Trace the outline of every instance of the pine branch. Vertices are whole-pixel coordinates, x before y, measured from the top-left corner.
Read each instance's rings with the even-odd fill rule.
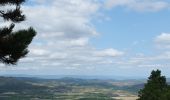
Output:
[[[33,38],[36,34],[35,30],[32,28],[27,29],[29,30],[20,30],[16,32],[12,32],[12,33],[0,38],[0,61],[6,64],[16,64],[19,59],[25,57],[28,52],[29,52],[27,48],[28,46],[31,42]]]
[[[15,24],[12,23],[9,28],[7,27],[1,28],[0,31],[0,38],[2,38],[10,34],[11,34],[12,31],[15,25]]]
[[[10,20],[14,22],[20,22],[25,20],[25,15],[22,15],[22,11],[21,11],[19,6],[17,6],[16,9],[12,10],[8,10],[7,12],[1,11],[0,12],[0,16],[4,18],[4,20],[10,21],[8,20]]]
[[[2,10],[0,10],[0,17],[7,21],[12,21],[13,23],[8,27],[6,27],[0,28],[0,62],[10,65],[11,64],[13,65],[17,63],[19,59],[25,57],[28,52],[29,52],[27,48],[36,34],[35,30],[32,28],[27,29],[29,30],[20,30],[16,32],[12,32],[15,25],[14,23],[17,23],[25,20],[25,15],[23,15],[21,10],[20,9],[20,4],[26,1],[24,0],[0,0],[0,6],[11,5],[15,5],[16,7],[15,9],[11,9],[6,11]]]
[[[25,0],[0,0],[0,5],[5,5],[10,4],[15,5],[19,5],[25,2]]]

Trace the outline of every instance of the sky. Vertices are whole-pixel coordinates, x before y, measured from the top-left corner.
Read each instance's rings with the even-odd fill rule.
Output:
[[[39,75],[69,75],[92,76],[114,76],[144,78],[148,77],[151,71],[159,68],[165,76],[170,77],[170,4],[170,0],[49,0],[28,0],[21,8],[26,16],[27,20],[16,25],[15,30],[26,29],[31,26],[37,31],[37,35],[29,47],[29,54],[24,58],[19,61],[17,65],[11,66],[0,64],[0,75],[9,74],[16,74]],[[9,25],[9,22],[4,22],[1,20],[0,26]]]

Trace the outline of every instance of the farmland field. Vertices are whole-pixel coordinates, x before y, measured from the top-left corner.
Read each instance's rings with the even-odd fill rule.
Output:
[[[0,100],[135,100],[137,97],[137,91],[144,85],[137,83],[139,82],[118,81],[112,80],[107,80],[87,79],[66,78],[56,79],[47,79],[27,78],[17,78],[5,77],[1,77],[0,80]]]

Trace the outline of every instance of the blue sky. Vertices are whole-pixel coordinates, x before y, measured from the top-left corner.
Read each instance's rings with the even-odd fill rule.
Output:
[[[29,48],[30,52],[28,56],[20,60],[16,66],[10,67],[12,66],[1,65],[1,69],[0,74],[18,74],[41,75],[85,75],[92,76],[90,75],[108,76],[139,77],[148,77],[152,69],[161,69],[164,75],[170,77],[169,73],[170,69],[169,63],[170,57],[170,17],[170,0],[52,0],[49,2],[46,0],[29,0],[22,8],[27,17],[27,21],[16,25],[16,30],[30,27],[31,26],[35,28],[38,34]]]

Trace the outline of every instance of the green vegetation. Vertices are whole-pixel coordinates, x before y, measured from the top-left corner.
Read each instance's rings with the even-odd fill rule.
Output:
[[[29,45],[36,34],[35,30],[32,28],[27,29],[29,30],[19,30],[15,32],[13,32],[15,25],[14,23],[18,23],[24,21],[25,19],[25,15],[23,15],[21,10],[19,9],[21,8],[20,5],[26,1],[24,0],[1,0],[0,3],[0,7],[2,8],[5,8],[3,9],[0,10],[0,17],[1,17],[6,21],[12,22],[10,23],[12,24],[8,27],[6,27],[0,28],[0,62],[7,64],[16,64],[20,58],[25,57],[28,52],[28,45]],[[13,7],[7,7],[10,9],[5,9],[6,8],[3,6],[15,6],[15,8]]]
[[[0,100],[127,100],[137,100],[135,99],[142,100],[170,100],[170,87],[167,82],[165,76],[161,76],[161,71],[157,70],[156,71],[152,71],[151,75],[148,80],[146,84],[144,84],[145,80],[119,80],[121,81],[115,80],[109,80],[87,79],[66,78],[56,79],[48,79],[28,78],[24,78],[16,77],[18,78],[6,77],[0,77]],[[139,95],[138,93],[139,90]]]
[[[114,98],[123,96],[130,97],[134,97],[136,96],[134,92],[132,92],[136,89],[135,85],[130,84],[122,86],[119,86],[115,84],[118,81],[108,80],[98,80],[78,79],[71,78],[55,79],[45,79],[25,78],[14,78],[4,77],[0,77],[0,100],[117,100]],[[127,91],[126,89],[127,87],[131,87],[131,89],[134,88],[134,90],[132,91]],[[121,81],[119,82],[123,84],[127,82],[125,81]]]
[[[170,100],[170,89],[166,81],[166,80],[165,76],[161,76],[161,71],[159,70],[155,70],[157,71],[152,71],[150,76],[147,82],[144,87],[144,88],[139,91],[139,99],[137,100]]]

